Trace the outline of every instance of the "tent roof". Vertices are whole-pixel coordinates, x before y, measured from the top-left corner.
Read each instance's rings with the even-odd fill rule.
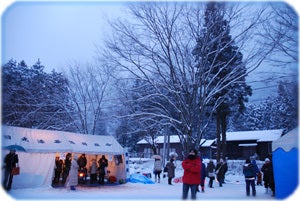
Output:
[[[101,153],[106,154],[122,154],[123,150],[122,146],[116,141],[114,137],[110,136],[90,135],[78,134],[69,132],[57,131],[44,130],[16,127],[6,126],[2,126],[2,147],[10,145],[19,145],[25,148],[26,152],[35,152],[39,153],[46,152],[72,152],[92,154],[97,154]]]
[[[275,141],[273,141],[272,146],[272,151],[274,151],[279,148],[281,148],[287,152],[291,150],[293,147],[298,148],[298,127],[285,134],[280,138]]]

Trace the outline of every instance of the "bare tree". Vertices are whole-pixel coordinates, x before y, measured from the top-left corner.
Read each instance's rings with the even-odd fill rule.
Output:
[[[138,118],[142,121],[154,121],[165,127],[172,128],[178,135],[183,145],[184,155],[193,145],[198,149],[202,137],[214,112],[223,101],[225,97],[219,97],[213,104],[209,105],[220,91],[239,82],[241,78],[247,75],[248,71],[242,71],[238,68],[233,69],[231,73],[219,80],[219,76],[232,60],[224,62],[217,72],[209,67],[207,59],[203,57],[196,62],[192,52],[196,45],[199,36],[203,35],[203,25],[202,18],[204,14],[203,4],[199,3],[190,4],[178,3],[143,3],[129,7],[132,20],[121,20],[111,23],[114,35],[111,39],[107,41],[108,53],[112,65],[120,67],[131,73],[129,77],[144,83],[143,89],[148,89],[147,93],[136,97],[135,101],[139,103],[141,107],[130,116]],[[233,38],[221,47],[225,48],[236,40],[239,45],[241,51],[247,41],[247,37],[252,33],[259,21],[262,10],[252,18],[249,18],[247,25],[243,24]],[[273,48],[266,49],[255,47],[257,51],[248,54],[243,63],[251,71],[258,67]],[[235,23],[235,26],[239,25],[238,21],[243,9],[232,6],[223,10],[229,23]],[[220,35],[204,39],[205,47],[208,54],[218,55],[223,49],[209,49],[210,42],[219,39]],[[142,108],[143,104],[148,106]]]
[[[298,63],[298,18],[297,14],[288,4],[284,3],[274,3],[270,5],[270,10],[268,18],[269,23],[265,23],[264,26],[263,33],[260,35],[263,39],[265,46],[276,45],[272,55],[269,59],[272,63],[272,65],[279,66],[285,66],[290,64],[294,64]],[[280,55],[280,57],[277,56]]]
[[[106,95],[110,77],[107,73],[103,66],[94,66],[88,63],[87,67],[80,66],[80,65],[75,63],[70,69],[69,84],[70,82],[70,92],[72,101],[76,107],[76,111],[74,115],[74,120],[78,130],[81,133],[94,135],[99,133],[99,131],[103,130],[103,123],[101,126],[101,118],[105,114],[103,113],[104,101],[105,95]]]

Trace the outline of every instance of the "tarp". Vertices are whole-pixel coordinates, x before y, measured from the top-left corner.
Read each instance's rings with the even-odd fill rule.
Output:
[[[112,136],[86,135],[67,132],[43,130],[6,126],[2,126],[2,163],[5,156],[9,151],[4,148],[10,145],[17,145],[24,148],[26,152],[16,151],[19,157],[20,175],[14,176],[13,184],[12,188],[24,188],[46,186],[50,186],[52,182],[55,162],[55,157],[58,156],[63,160],[67,152],[79,155],[85,153],[88,160],[87,168],[88,168],[92,159],[98,160],[104,154],[108,160],[109,165],[107,169],[111,175],[115,176],[119,182],[119,180],[126,180],[126,164],[123,147]]]
[[[131,173],[129,180],[129,182],[133,183],[137,183],[150,184],[155,184],[155,182],[154,182],[150,179],[143,175],[136,173],[132,174]]]
[[[273,164],[274,175],[275,185],[275,194],[276,198],[280,199],[284,199],[291,195],[296,189],[298,185],[298,131],[298,127],[297,127],[280,138],[272,143],[273,158],[272,156]]]

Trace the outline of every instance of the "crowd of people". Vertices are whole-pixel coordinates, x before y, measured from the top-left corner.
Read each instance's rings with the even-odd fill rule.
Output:
[[[76,190],[76,186],[79,183],[87,183],[87,177],[88,171],[90,174],[90,184],[94,184],[98,182],[100,184],[104,184],[104,180],[106,173],[106,169],[108,166],[108,161],[103,154],[99,160],[97,165],[96,159],[92,159],[91,164],[88,168],[87,165],[87,159],[84,153],[79,158],[75,154],[72,158],[72,153],[68,153],[64,160],[57,157],[55,159],[55,163],[53,185],[59,185],[57,184],[69,186],[71,190]]]
[[[184,171],[182,179],[183,184],[182,193],[182,199],[187,199],[189,190],[191,191],[191,199],[196,199],[196,194],[200,191],[199,187],[201,187],[201,191],[204,192],[205,177],[209,177],[208,187],[213,189],[213,183],[216,178],[220,187],[222,187],[225,182],[225,175],[228,169],[227,163],[224,159],[220,159],[216,166],[211,158],[207,166],[204,164],[196,149],[191,149],[182,163],[182,167]],[[92,184],[96,183],[103,184],[108,165],[108,161],[103,154],[99,160],[97,166],[96,159],[92,159],[89,169],[87,169],[87,160],[85,154],[82,154],[79,158],[75,154],[72,158],[72,153],[68,153],[65,158],[65,160],[63,160],[58,157],[55,158],[55,164],[53,184],[61,183],[63,185],[69,186],[71,190],[76,190],[79,179],[83,179],[84,182],[86,182],[87,173],[90,172],[90,183]],[[246,188],[246,195],[250,197],[250,188],[253,196],[256,196],[256,185],[264,185],[267,194],[270,188],[272,192],[272,196],[275,196],[275,186],[272,163],[270,159],[266,157],[265,162],[261,168],[258,168],[255,159],[247,159],[243,167],[243,173],[245,178]],[[18,166],[18,155],[16,154],[16,150],[12,150],[4,157],[4,175],[3,186],[5,190],[9,191],[12,185],[13,177],[12,169]],[[163,169],[162,165],[161,158],[155,158],[154,167],[153,171],[155,176],[155,182],[160,183],[160,175],[163,171],[167,173],[168,180],[168,184],[172,186],[172,180],[175,176],[175,170],[176,166],[174,162],[176,158],[172,156]],[[79,178],[81,172],[83,173],[83,177]]]
[[[215,165],[213,159],[210,159],[207,166],[202,161],[201,156],[198,156],[198,151],[195,149],[191,149],[188,154],[186,158],[182,161],[182,167],[184,171],[182,178],[183,185],[182,192],[182,199],[185,200],[188,198],[188,193],[190,190],[191,199],[196,199],[197,192],[200,192],[200,186],[201,188],[201,192],[205,192],[205,180],[206,176],[209,179],[208,184],[208,188],[214,188],[213,183],[216,178],[219,187],[222,187],[225,182],[225,175],[228,170],[228,166],[226,160],[221,158]],[[260,186],[264,185],[267,194],[269,189],[272,191],[272,196],[275,196],[275,190],[273,170],[272,163],[270,159],[266,157],[265,162],[261,168],[258,167],[255,159],[246,159],[245,163],[242,168],[245,179],[246,193],[247,196],[250,196],[250,188],[252,191],[252,195],[256,197],[256,186],[260,185]],[[167,172],[168,180],[168,184],[172,186],[172,180],[175,176],[175,169],[176,167],[174,163],[175,158],[171,157],[170,162],[169,160],[163,169],[161,159],[155,159],[154,168],[155,182],[160,182],[160,175],[162,171]]]

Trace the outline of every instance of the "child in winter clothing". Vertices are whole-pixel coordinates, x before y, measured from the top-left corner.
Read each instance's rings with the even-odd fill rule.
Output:
[[[256,196],[255,181],[256,173],[253,165],[250,160],[251,159],[247,159],[245,165],[243,167],[243,173],[245,177],[246,187],[246,195],[249,196],[250,194],[250,185],[252,189],[252,195],[255,196]]]

